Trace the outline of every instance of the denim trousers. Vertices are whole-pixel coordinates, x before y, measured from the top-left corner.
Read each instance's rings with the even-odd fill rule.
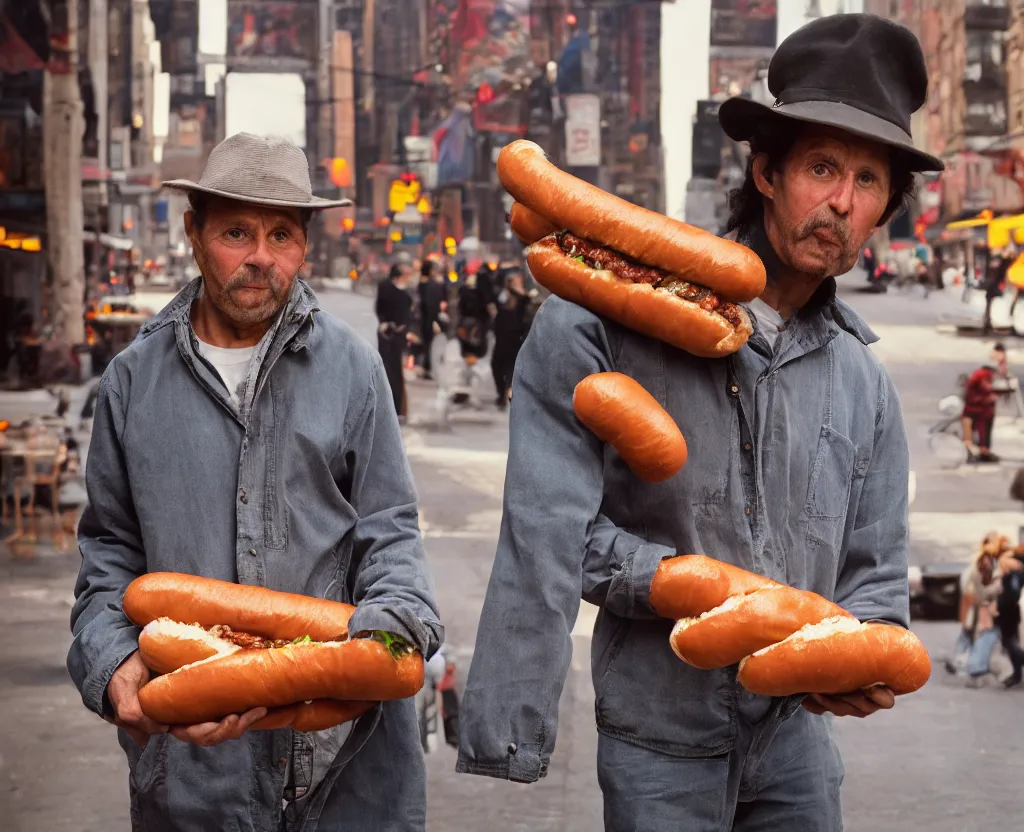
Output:
[[[813,715],[801,708],[783,722],[766,747],[757,743],[752,729],[739,721],[736,745],[730,753],[702,758],[672,756],[600,733],[598,751],[598,775],[603,794],[606,832],[801,832],[841,832],[843,825],[840,792],[844,771],[841,756],[832,736],[831,717]]]
[[[968,652],[966,671],[970,677],[980,677],[990,672],[990,659],[992,652],[999,640],[999,630],[994,627],[977,632],[972,644],[970,636],[966,631],[961,630],[954,651],[955,657]]]

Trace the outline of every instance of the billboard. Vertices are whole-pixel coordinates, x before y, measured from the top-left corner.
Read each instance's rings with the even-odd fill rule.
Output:
[[[759,47],[769,49],[775,49],[777,33],[777,13],[776,0],[712,0],[710,32],[710,46],[715,47]]]
[[[269,138],[284,138],[302,148],[306,146],[306,86],[301,76],[294,74],[228,73],[225,80],[225,137],[241,132],[246,132]],[[268,101],[273,101],[273,107],[266,106]]]
[[[228,0],[227,69],[261,71],[310,69],[315,65],[317,53],[318,7],[315,0],[297,0],[293,2],[278,2],[274,0]]]
[[[530,0],[431,0],[428,14],[429,49],[450,78],[453,97],[474,101],[474,125],[476,130],[524,134],[526,109],[519,101],[531,78],[534,67],[529,36]]]
[[[573,94],[564,97],[565,115],[565,162],[567,167],[594,167],[601,165],[600,97],[592,94]]]
[[[730,96],[739,95],[751,89],[758,76],[759,71],[767,68],[770,58],[770,53],[761,56],[741,57],[728,57],[712,55],[710,62],[709,83],[711,96],[725,95]]]

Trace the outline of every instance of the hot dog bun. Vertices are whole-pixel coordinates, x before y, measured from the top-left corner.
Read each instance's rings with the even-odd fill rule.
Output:
[[[809,622],[816,622],[832,617],[845,617],[856,620],[840,607],[817,594],[780,585],[765,587],[746,594],[731,596],[722,604],[697,617],[678,620],[669,639],[672,649],[681,660],[697,668],[710,670],[735,664],[744,658],[795,633]]]
[[[675,620],[696,617],[722,604],[732,596],[746,594],[765,587],[781,585],[764,577],[704,555],[683,555],[664,560],[660,563],[653,579],[649,597],[651,606],[659,616]]]
[[[513,203],[509,216],[509,224],[514,234],[525,244],[529,245],[559,230],[547,220],[519,203]]]
[[[281,707],[317,699],[335,699],[376,701],[406,698],[415,694],[423,685],[423,661],[420,653],[412,653],[396,659],[383,644],[368,638],[342,642],[304,643],[282,648],[241,650],[194,663],[152,680],[138,692],[143,713],[161,724],[192,724],[218,720],[229,714],[242,713],[256,707]]]
[[[686,462],[687,448],[684,438],[672,418],[642,386],[629,376],[614,371],[589,375],[576,386],[572,405],[578,418],[600,439],[613,447],[636,475],[647,482],[661,482],[675,475]]]
[[[838,695],[885,684],[897,695],[910,693],[924,686],[931,674],[931,663],[927,652],[917,637],[910,631],[894,625],[879,623],[861,623],[850,617],[835,617],[803,628],[782,641],[759,651],[741,661],[738,676],[740,683],[751,693],[769,696],[783,696],[812,693]]]
[[[144,626],[158,618],[167,617],[177,621],[196,623],[205,628],[224,624],[235,630],[269,638],[292,640],[308,636],[315,641],[343,640],[348,634],[348,622],[355,608],[350,605],[327,600],[178,573],[155,572],[144,575],[131,582],[123,599],[123,611],[134,624]]]
[[[561,170],[547,160],[542,149],[532,141],[518,140],[502,148],[497,161],[497,172],[502,184],[515,200],[558,227],[590,240],[597,241],[639,262],[662,269],[712,289],[725,300],[739,302],[752,300],[764,290],[767,274],[758,256],[745,247],[623,200]]]
[[[745,309],[739,309],[740,326],[735,327],[720,315],[647,284],[629,282],[604,269],[592,269],[585,264],[565,255],[554,237],[545,237],[527,249],[527,261],[533,277],[552,293],[634,330],[701,357],[721,357],[736,352],[747,340],[753,331]]]
[[[249,730],[269,730],[290,727],[297,732],[309,732],[326,730],[357,718],[373,708],[376,703],[370,702],[333,700],[323,699],[270,710],[267,715],[250,725]]]
[[[225,655],[241,649],[231,642],[213,635],[198,625],[187,625],[164,617],[151,622],[144,627],[139,638],[139,650],[142,660],[150,670],[160,674],[169,673],[183,666],[218,655]]]

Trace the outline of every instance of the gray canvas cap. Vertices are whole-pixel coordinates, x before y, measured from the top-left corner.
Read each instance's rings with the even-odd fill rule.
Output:
[[[181,179],[162,182],[164,187],[185,191],[196,191],[244,202],[270,206],[318,210],[353,205],[350,199],[328,200],[313,195],[306,156],[298,146],[282,139],[269,139],[242,132],[227,138],[212,150],[199,183]]]

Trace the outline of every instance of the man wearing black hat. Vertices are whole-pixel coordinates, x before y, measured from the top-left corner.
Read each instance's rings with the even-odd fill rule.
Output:
[[[834,276],[850,270],[869,235],[902,207],[915,171],[942,169],[938,160],[913,148],[909,118],[925,101],[927,81],[922,51],[910,31],[876,16],[839,15],[810,23],[780,45],[767,78],[773,106],[736,98],[722,104],[719,117],[726,132],[753,149],[743,186],[732,195],[730,233],[761,256],[770,276],[764,293],[749,306],[756,330],[747,345],[728,359],[697,359],[554,297],[542,306],[519,357],[514,387],[502,528],[462,709],[459,770],[530,783],[547,774],[580,596],[599,607],[591,652],[599,737],[597,765],[607,830],[825,832],[842,829],[840,790],[844,769],[826,714],[862,717],[895,705],[890,690],[776,699],[749,694],[737,683],[735,667],[703,672],[678,661],[668,646],[672,623],[656,616],[649,600],[652,579],[662,559],[697,551],[832,599],[860,620],[908,626],[908,448],[900,406],[891,381],[867,346],[877,338],[851,308],[836,298]],[[679,425],[690,446],[689,462],[675,478],[657,485],[642,483],[575,418],[569,393],[584,376],[605,371],[627,372],[656,397]]]

